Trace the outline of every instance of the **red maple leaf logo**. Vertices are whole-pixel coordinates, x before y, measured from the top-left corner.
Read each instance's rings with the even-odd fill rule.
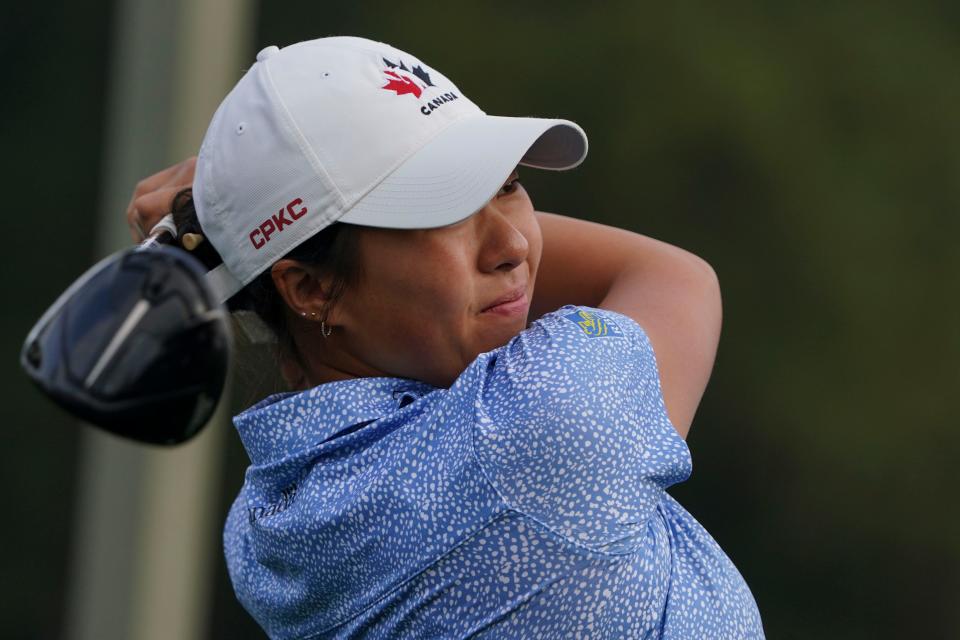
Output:
[[[414,94],[416,98],[420,97],[422,92],[421,88],[409,77],[390,70],[385,70],[384,73],[392,77],[382,89],[395,90],[398,96],[410,93]]]

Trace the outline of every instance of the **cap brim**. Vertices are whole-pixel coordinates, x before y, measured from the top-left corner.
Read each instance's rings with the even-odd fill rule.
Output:
[[[576,123],[561,119],[478,115],[457,120],[410,157],[348,210],[338,221],[368,226],[395,228],[428,228],[448,225],[468,217],[482,208],[497,192],[517,164],[549,170],[566,170],[577,166],[586,158],[588,145],[586,135]]]

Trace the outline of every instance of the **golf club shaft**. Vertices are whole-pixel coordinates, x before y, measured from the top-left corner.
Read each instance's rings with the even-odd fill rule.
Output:
[[[145,250],[160,244],[172,244],[177,238],[177,229],[174,223],[172,214],[166,214],[151,230],[149,235],[137,246],[137,250]]]

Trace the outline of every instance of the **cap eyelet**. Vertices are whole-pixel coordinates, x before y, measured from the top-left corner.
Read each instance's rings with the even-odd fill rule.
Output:
[[[245,122],[241,122],[237,124],[236,129],[236,134],[238,135],[242,135],[245,133],[246,129],[247,126]]]

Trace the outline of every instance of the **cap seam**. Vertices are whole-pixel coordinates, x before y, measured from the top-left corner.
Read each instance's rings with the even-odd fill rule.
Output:
[[[332,187],[338,198],[341,207],[345,207],[346,201],[339,187],[333,180],[318,158],[287,107],[274,81],[269,64],[266,64],[264,72],[271,89],[271,99],[276,102],[284,116],[285,120],[293,135],[294,141],[318,177]]]

